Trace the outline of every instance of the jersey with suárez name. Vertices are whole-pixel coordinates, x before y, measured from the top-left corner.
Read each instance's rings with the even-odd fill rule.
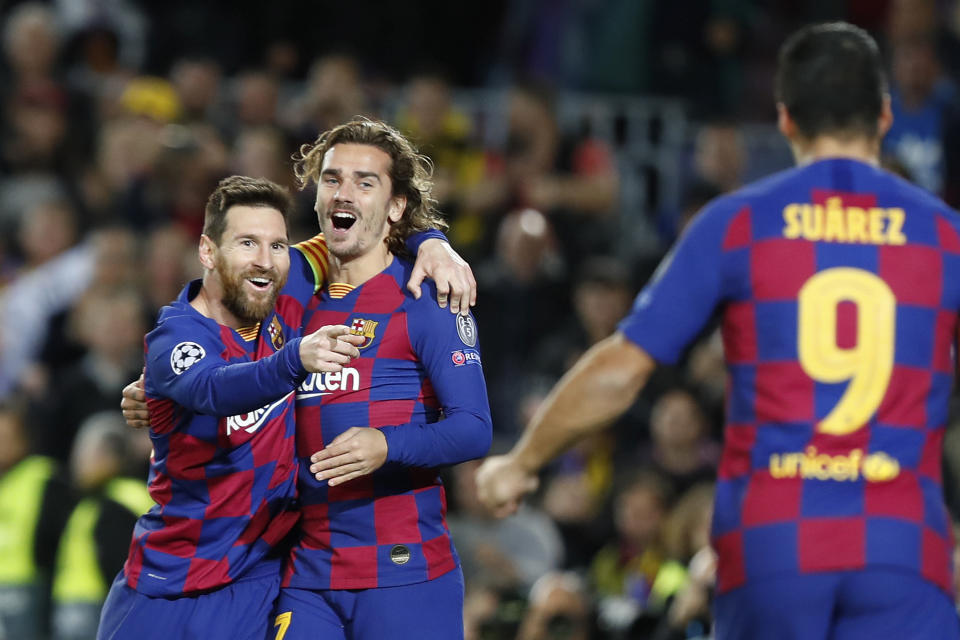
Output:
[[[960,217],[941,201],[899,178],[873,166],[850,159],[825,159],[775,175],[713,202],[698,215],[619,328],[658,361],[674,362],[718,308],[729,377],[723,457],[720,464],[712,536],[719,555],[718,590],[724,592],[770,574],[819,572],[885,566],[916,572],[950,593],[952,533],[943,498],[940,463],[949,392],[952,386],[960,291]]]
[[[146,336],[145,390],[151,418],[150,434],[154,447],[148,487],[156,505],[137,522],[124,572],[127,584],[143,594],[168,597],[207,591],[244,578],[277,573],[281,560],[273,548],[295,525],[299,514],[295,508],[297,466],[294,457],[294,388],[306,377],[299,356],[298,330],[304,309],[294,300],[281,295],[275,311],[251,330],[234,330],[198,313],[189,303],[199,290],[200,280],[189,284],[174,303],[162,309],[156,328]]]
[[[329,324],[343,324],[365,339],[358,357],[338,373],[311,374],[297,390],[297,453],[300,462],[299,485],[302,514],[300,537],[286,564],[283,586],[313,589],[357,589],[411,584],[439,577],[459,565],[445,520],[446,500],[436,468],[485,455],[491,441],[491,422],[474,318],[456,315],[438,307],[433,283],[424,283],[424,295],[417,301],[405,288],[413,265],[396,257],[385,270],[338,300],[323,291],[311,303],[305,315],[305,333]],[[309,457],[350,427],[378,427],[387,438],[388,461],[374,473],[331,487],[316,480],[309,470]]]

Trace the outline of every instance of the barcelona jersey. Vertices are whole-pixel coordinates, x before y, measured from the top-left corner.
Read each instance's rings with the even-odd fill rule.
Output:
[[[485,455],[491,441],[491,422],[474,319],[439,308],[432,283],[424,283],[424,295],[417,301],[405,288],[413,265],[396,256],[385,270],[339,299],[324,291],[314,298],[305,314],[305,331],[309,333],[325,325],[343,324],[365,339],[358,357],[337,373],[312,374],[296,389],[297,455],[300,462],[299,485],[302,514],[300,539],[289,558],[282,585],[308,589],[358,589],[412,584],[440,576],[459,566],[445,520],[446,500],[436,468]],[[331,487],[316,480],[309,470],[309,457],[351,427],[379,428],[389,444],[386,463],[374,473]]]
[[[281,298],[274,312],[252,329],[236,331],[200,314],[188,303],[201,286],[198,280],[185,287],[178,300],[162,309],[157,327],[146,336],[145,390],[151,417],[150,433],[154,448],[148,487],[156,504],[136,525],[124,574],[127,585],[149,596],[173,596],[210,590],[246,577],[273,574],[279,570],[279,558],[270,558],[272,549],[296,524],[296,464],[294,458],[294,389],[306,376],[299,357],[299,338],[289,338],[299,326],[303,308]]]
[[[915,572],[950,592],[952,536],[941,488],[941,449],[953,376],[957,314],[960,309],[960,219],[944,203],[911,184],[873,166],[851,159],[827,159],[777,174],[709,204],[693,222],[621,325],[621,331],[658,361],[674,363],[715,311],[719,311],[729,379],[723,457],[720,465],[712,535],[719,556],[718,589],[723,593],[754,579],[782,572],[804,573],[886,566]]]

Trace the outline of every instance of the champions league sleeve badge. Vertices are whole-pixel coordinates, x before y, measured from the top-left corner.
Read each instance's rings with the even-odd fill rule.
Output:
[[[471,347],[475,346],[477,342],[477,330],[472,316],[456,315],[457,331],[461,340],[466,346]]]
[[[175,346],[171,354],[170,360],[172,371],[179,376],[200,360],[205,357],[205,351],[199,344],[192,342],[181,342]]]

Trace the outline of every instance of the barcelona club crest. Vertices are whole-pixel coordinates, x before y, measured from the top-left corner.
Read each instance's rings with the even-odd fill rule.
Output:
[[[271,343],[275,350],[280,350],[283,346],[285,341],[281,326],[278,318],[274,316],[270,324],[268,325],[267,330]]]
[[[353,335],[363,336],[365,340],[357,349],[363,349],[370,345],[375,337],[375,333],[378,321],[357,318],[353,320],[350,326],[350,333]]]

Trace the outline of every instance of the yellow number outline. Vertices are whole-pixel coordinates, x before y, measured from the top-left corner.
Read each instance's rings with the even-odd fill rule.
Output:
[[[876,275],[859,268],[837,267],[825,270],[809,278],[801,288],[798,297],[798,354],[801,367],[814,380],[826,383],[836,383],[850,380],[848,387],[836,405],[816,426],[820,432],[837,435],[849,434],[863,427],[880,406],[892,376],[894,360],[896,300],[890,286]],[[837,306],[844,301],[852,302],[857,308],[856,346],[848,349],[837,347]]]
[[[274,626],[279,628],[278,629],[274,640],[283,640],[288,629],[291,623],[292,615],[292,611],[288,611],[278,615],[275,620]]]

